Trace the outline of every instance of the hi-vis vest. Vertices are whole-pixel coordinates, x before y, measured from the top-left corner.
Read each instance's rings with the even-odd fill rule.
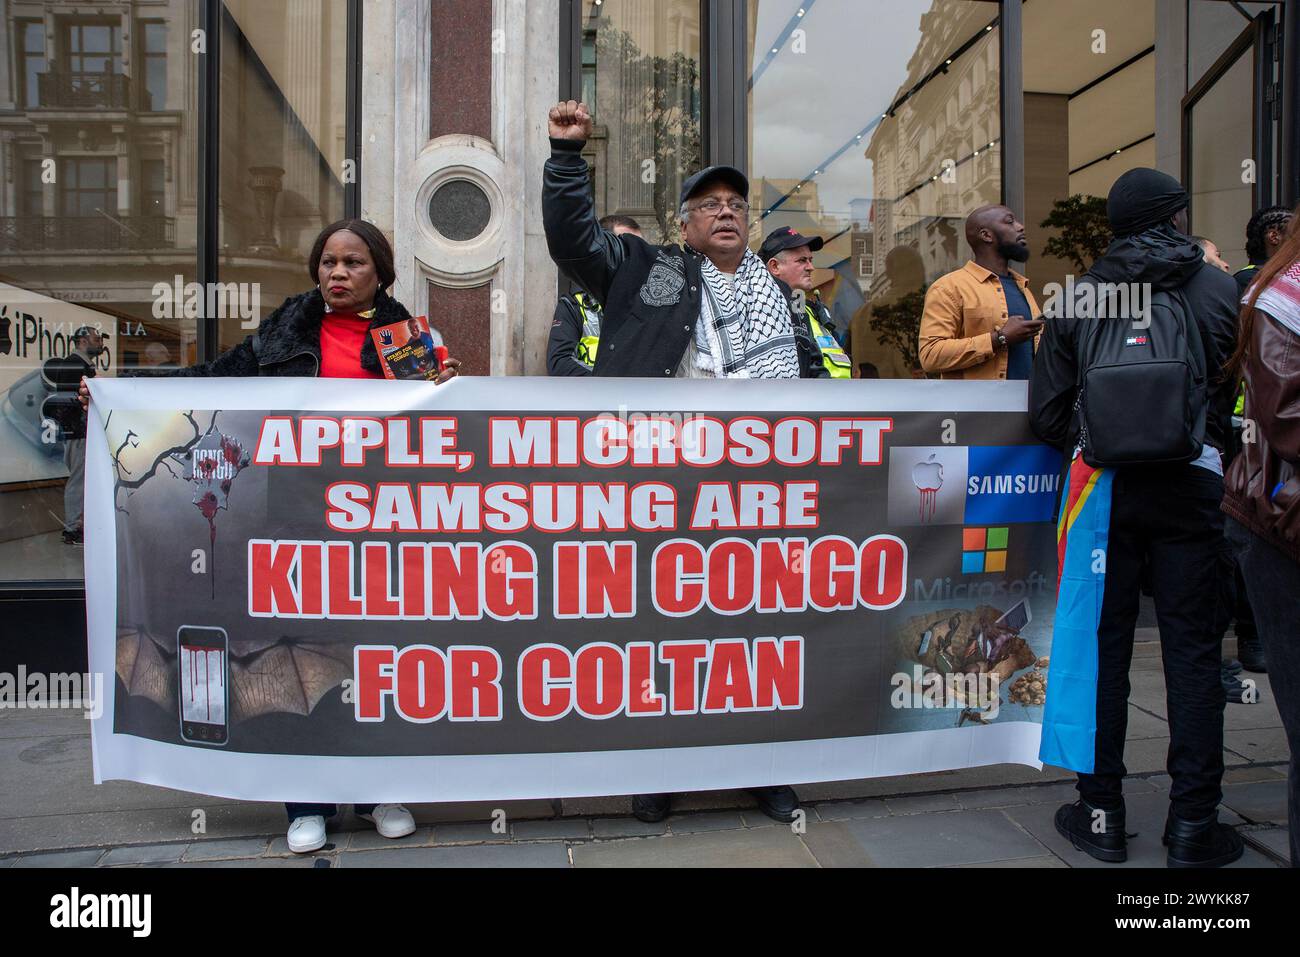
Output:
[[[843,379],[852,378],[851,361],[832,334],[827,331],[817,320],[811,306],[805,305],[805,311],[809,321],[812,334],[822,354],[823,363],[831,378]]]
[[[601,308],[598,303],[581,293],[575,293],[573,297],[579,309],[583,322],[582,334],[575,351],[576,360],[589,368],[594,366],[598,347],[601,328]]]

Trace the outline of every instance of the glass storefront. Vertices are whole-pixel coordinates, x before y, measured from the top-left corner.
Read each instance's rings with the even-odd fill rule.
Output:
[[[63,383],[87,361],[100,376],[141,374],[198,362],[205,323],[216,327],[213,339],[223,348],[238,341],[286,297],[309,287],[305,258],[318,229],[344,213],[348,7],[335,0],[304,0],[272,4],[240,0],[214,4],[191,0],[82,8],[64,3],[15,0],[3,6],[7,71],[0,71],[0,375],[0,583],[77,580],[83,573],[76,532],[79,498],[66,479],[79,473],[83,451]],[[215,97],[200,103],[203,30],[211,22],[220,23],[221,74]],[[206,184],[200,168],[200,129],[213,105],[218,104],[219,180]],[[242,284],[249,295],[227,301],[222,316],[206,320],[197,282]],[[200,276],[201,246],[217,249],[215,270]],[[203,204],[217,209],[203,236]]]
[[[587,100],[597,125],[587,149],[597,213],[633,215],[653,242],[675,240],[679,184],[702,165],[725,162],[745,167],[752,181],[752,245],[782,225],[827,241],[816,257],[818,292],[851,336],[857,372],[898,379],[916,375],[915,332],[927,285],[968,258],[962,220],[976,206],[1009,200],[1027,225],[1033,255],[1025,268],[1035,289],[1082,272],[1108,241],[1101,201],[1119,174],[1139,164],[1180,174],[1192,193],[1191,230],[1213,240],[1234,269],[1245,264],[1244,224],[1254,209],[1295,198],[1292,76],[1297,57],[1280,46],[1286,4],[1216,0],[557,0],[562,30],[555,63],[528,65],[562,96]],[[185,365],[236,342],[284,298],[309,287],[304,258],[320,226],[359,208],[359,186],[349,166],[360,118],[358,74],[396,77],[389,36],[363,44],[356,33],[362,0],[163,0],[114,5],[11,0],[1,6],[0,111],[0,585],[79,580],[83,552],[65,539],[67,475],[79,466],[59,414],[59,365],[80,346],[100,375],[128,375]],[[257,290],[255,309],[212,315],[180,305],[195,284],[219,282]],[[197,48],[196,30],[219,52],[219,66]]]
[[[999,201],[1002,191],[998,3],[969,0],[825,0],[797,5],[783,0],[756,0],[749,4],[749,165],[754,246],[773,230],[788,227],[826,242],[815,258],[814,284],[840,329],[852,329],[854,362],[870,377],[907,378],[919,369],[916,342],[925,284],[969,258],[962,222],[972,208]]]
[[[240,342],[261,319],[288,298],[312,286],[305,263],[319,229],[343,217],[347,105],[347,10],[338,0],[297,0],[293,3],[268,3],[263,0],[225,0],[222,28],[220,99],[222,129],[239,130],[239,135],[220,137],[219,273],[222,282],[254,285],[261,291],[256,315],[226,315],[220,323],[219,348],[224,349]]]
[[[1263,46],[1273,41],[1279,3],[1224,3],[1213,0],[1059,0],[1050,5],[1030,3],[1023,7],[1025,215],[1033,257],[1026,266],[1034,289],[1084,271],[1110,238],[1104,219],[1104,199],[1119,175],[1136,166],[1155,167],[1180,177],[1191,193],[1190,231],[1213,241],[1234,271],[1246,265],[1244,228],[1254,209],[1277,202],[1280,196],[1279,124],[1270,90],[1282,67]],[[1256,81],[1257,66],[1270,74],[1267,83]]]
[[[677,200],[683,178],[702,164],[701,98],[701,9],[697,0],[581,0],[581,97],[592,108],[594,131],[584,154],[591,167],[598,216],[621,214],[637,219],[650,242],[673,241]]]

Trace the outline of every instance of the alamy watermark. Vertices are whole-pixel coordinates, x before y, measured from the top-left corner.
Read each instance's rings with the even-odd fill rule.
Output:
[[[606,428],[600,439],[603,448],[649,449],[659,447],[674,447],[688,454],[698,453],[702,447],[701,424],[709,417],[698,413],[668,412],[629,412],[627,405],[620,405],[616,413],[599,412],[594,418],[617,424]]]
[[[1048,283],[1043,287],[1044,299],[1042,313],[1045,318],[1092,319],[1124,319],[1132,321],[1134,328],[1145,329],[1151,325],[1150,309],[1152,297],[1151,283],[1134,283],[1076,282],[1074,275],[1067,275],[1064,283]]]
[[[16,673],[0,672],[0,709],[31,710],[82,708],[87,719],[94,720],[102,716],[104,675],[100,673],[59,673],[29,672],[25,665],[19,665]]]
[[[891,676],[890,706],[896,709],[962,709],[978,712],[980,722],[994,719],[998,716],[1001,701],[999,691],[1001,679],[996,672],[944,673],[914,665],[911,672],[898,672]]]
[[[241,320],[241,328],[253,328],[258,324],[260,315],[260,283],[212,282],[207,283],[185,282],[184,277],[177,273],[172,283],[162,282],[155,283],[151,290],[153,297],[152,315],[156,319],[208,318]]]

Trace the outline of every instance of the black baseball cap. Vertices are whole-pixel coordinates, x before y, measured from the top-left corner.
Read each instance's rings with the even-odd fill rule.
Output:
[[[744,174],[734,167],[726,166],[709,166],[697,172],[684,181],[681,191],[679,205],[683,205],[705,184],[714,180],[719,180],[732,187],[738,194],[747,199],[749,194],[749,183]]]
[[[822,249],[825,241],[820,237],[806,237],[799,233],[792,227],[782,227],[769,233],[759,250],[759,256],[765,263],[784,250],[808,246],[813,253]]]

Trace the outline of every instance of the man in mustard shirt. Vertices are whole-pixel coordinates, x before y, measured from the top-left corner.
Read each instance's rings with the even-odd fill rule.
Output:
[[[1010,269],[1010,261],[1023,262],[1030,256],[1024,226],[1006,206],[984,206],[972,212],[966,220],[966,237],[975,258],[964,266],[939,278],[927,291],[919,334],[919,355],[923,369],[944,379],[1028,380],[1032,368],[1034,343],[1044,324],[1026,278]]]

